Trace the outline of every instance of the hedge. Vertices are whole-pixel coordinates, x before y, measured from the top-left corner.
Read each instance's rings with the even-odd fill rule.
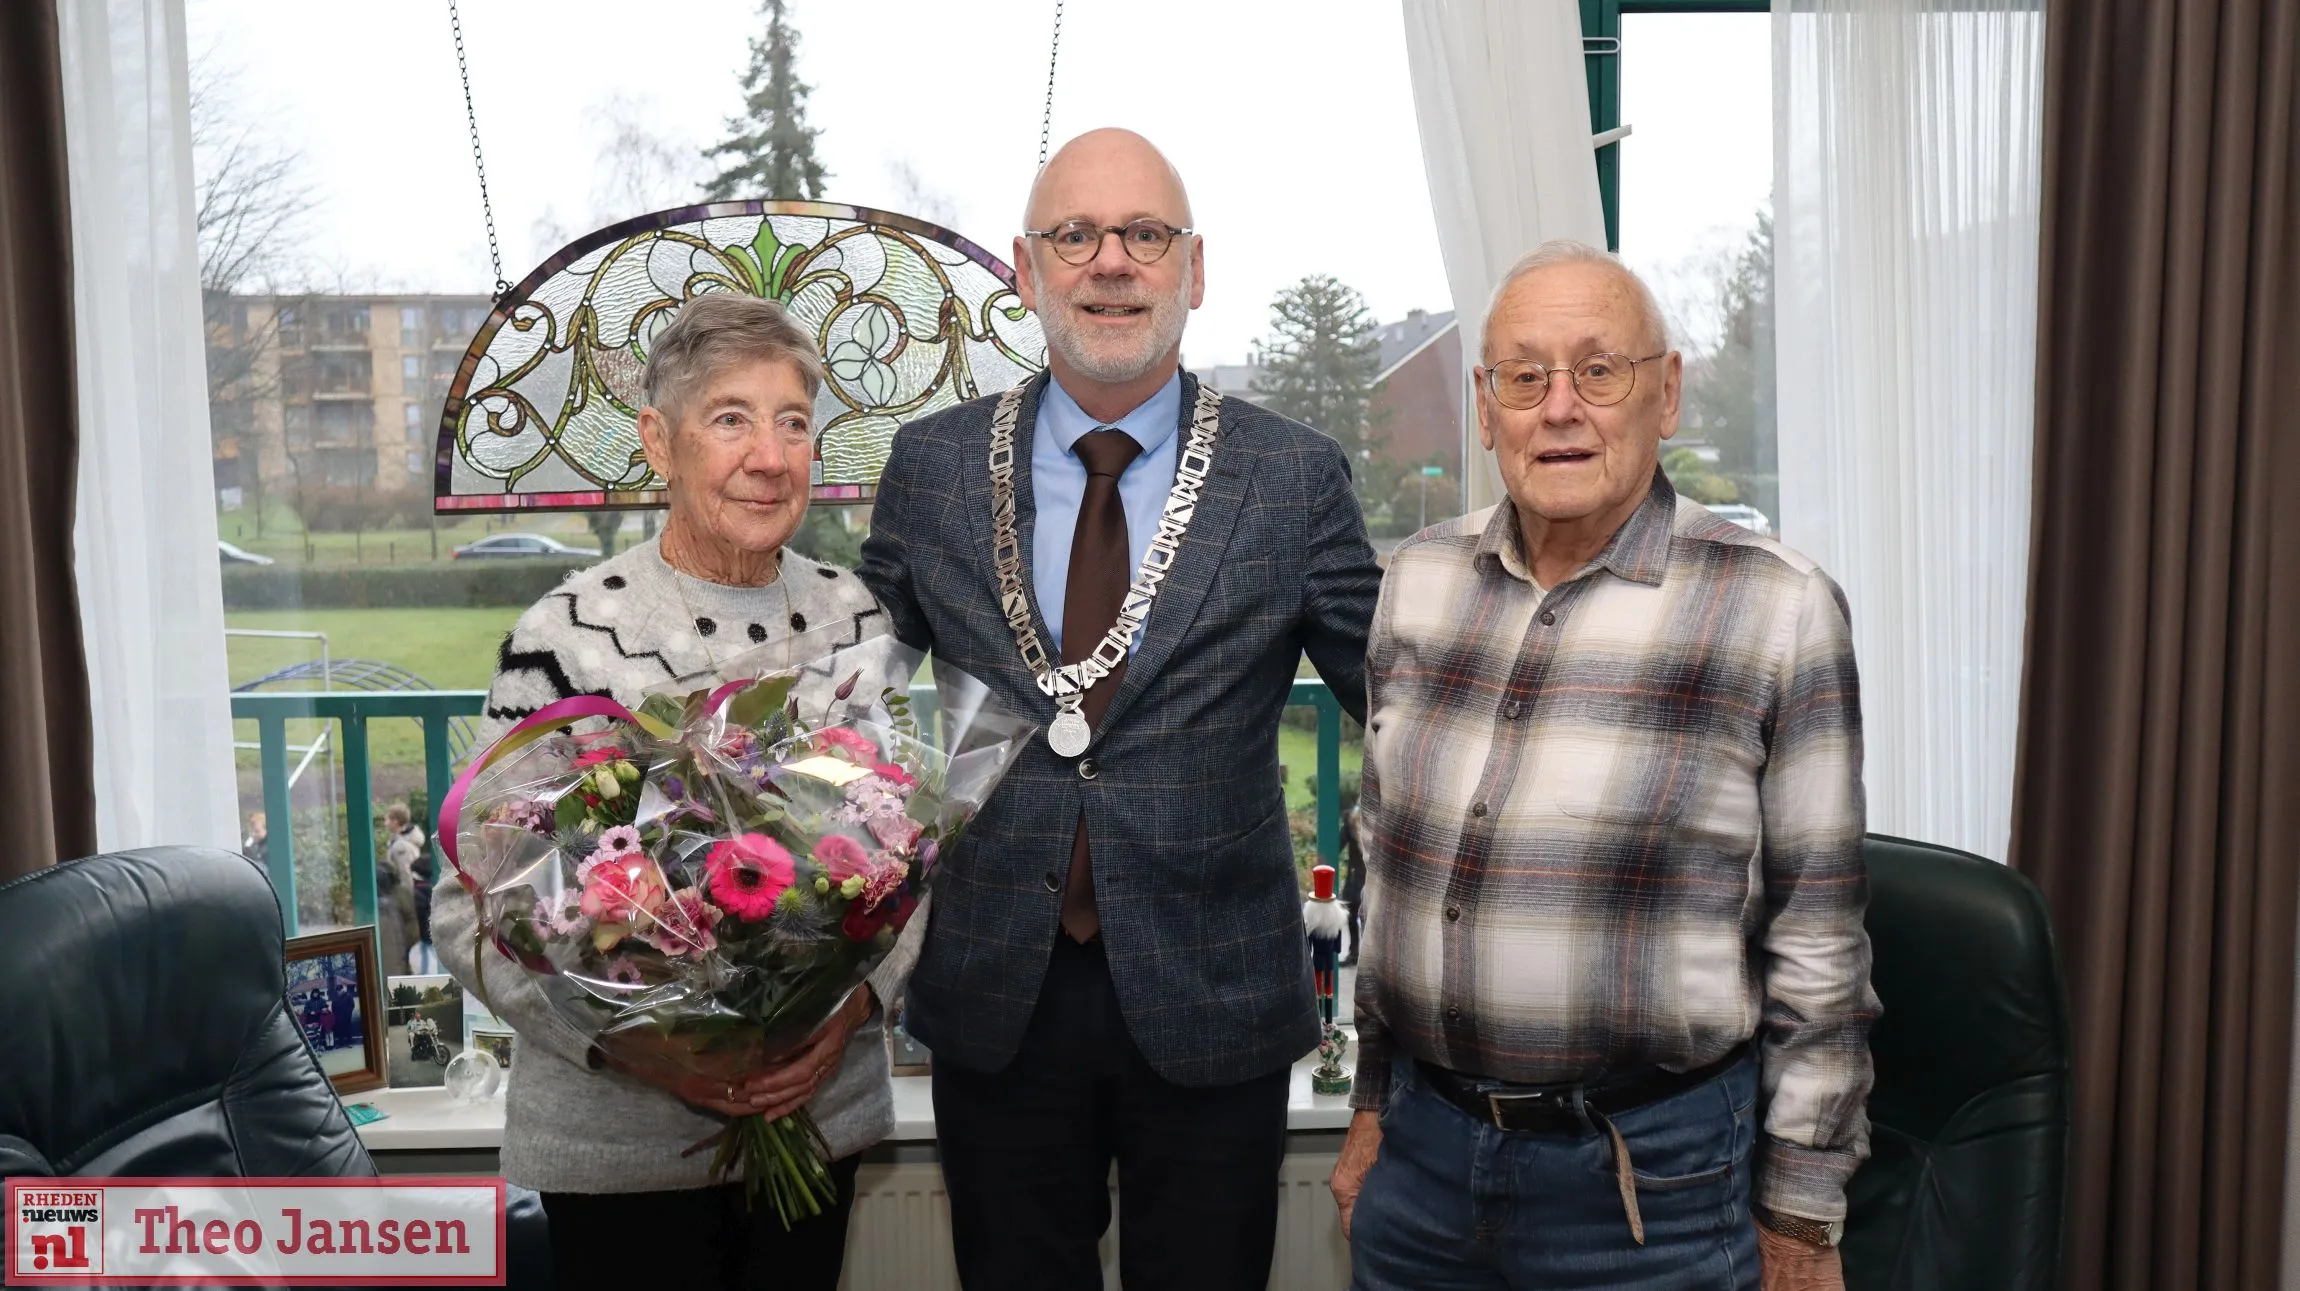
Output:
[[[222,569],[223,605],[228,610],[459,607],[526,607],[556,586],[572,571],[596,562],[588,560],[573,564],[541,559],[499,559],[416,566],[332,568],[230,565]]]

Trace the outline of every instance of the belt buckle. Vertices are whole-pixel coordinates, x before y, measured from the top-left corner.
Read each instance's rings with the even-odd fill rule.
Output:
[[[1522,1093],[1510,1093],[1489,1090],[1485,1092],[1490,1118],[1495,1127],[1506,1131],[1510,1129],[1505,1118],[1505,1105],[1530,1103],[1538,1109],[1556,1097],[1542,1091],[1530,1091]]]
[[[1530,1091],[1519,1093],[1509,1093],[1501,1091],[1483,1091],[1492,1125],[1507,1132],[1512,1128],[1505,1121],[1505,1105],[1529,1104],[1538,1109],[1554,1110],[1579,1117],[1580,1089],[1576,1087],[1570,1091]]]

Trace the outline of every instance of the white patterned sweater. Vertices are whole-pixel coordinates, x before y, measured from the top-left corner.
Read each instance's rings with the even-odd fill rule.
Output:
[[[753,645],[844,622],[858,641],[883,633],[886,620],[855,575],[785,551],[779,580],[763,588],[728,587],[674,575],[653,539],[570,578],[524,613],[505,638],[474,749],[484,749],[516,722],[558,698],[597,693],[634,706],[653,685],[715,666]],[[508,1088],[501,1166],[510,1181],[541,1191],[598,1193],[693,1189],[708,1184],[709,1151],[682,1156],[687,1147],[719,1131],[722,1122],[653,1086],[587,1065],[591,1037],[559,1014],[519,968],[490,946],[485,984],[498,1013],[519,1035]],[[875,1012],[809,1106],[836,1160],[883,1139],[894,1125],[884,1029]],[[476,908],[460,882],[442,881],[434,896],[433,941],[447,969],[469,990],[474,988]],[[925,911],[873,981],[881,1000],[894,1000],[915,956]]]

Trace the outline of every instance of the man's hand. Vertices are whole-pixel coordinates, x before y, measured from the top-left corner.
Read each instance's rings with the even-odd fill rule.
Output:
[[[1759,1223],[1757,1229],[1760,1258],[1762,1291],[1845,1291],[1840,1251],[1776,1233]]]
[[[1354,1208],[1362,1188],[1365,1177],[1377,1159],[1382,1138],[1378,1113],[1370,1110],[1359,1110],[1354,1113],[1335,1168],[1329,1180],[1329,1187],[1338,1207],[1342,1233],[1346,1242],[1350,1235]]]

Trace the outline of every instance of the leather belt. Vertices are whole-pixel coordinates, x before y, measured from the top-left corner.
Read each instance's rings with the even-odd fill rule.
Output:
[[[1685,1092],[1723,1073],[1742,1058],[1749,1047],[1743,1042],[1712,1063],[1684,1072],[1660,1071],[1650,1076],[1616,1083],[1505,1086],[1481,1090],[1479,1086],[1501,1084],[1493,1079],[1417,1062],[1414,1074],[1433,1092],[1474,1119],[1507,1132],[1576,1135],[1599,1132],[1590,1112],[1607,1118]]]

